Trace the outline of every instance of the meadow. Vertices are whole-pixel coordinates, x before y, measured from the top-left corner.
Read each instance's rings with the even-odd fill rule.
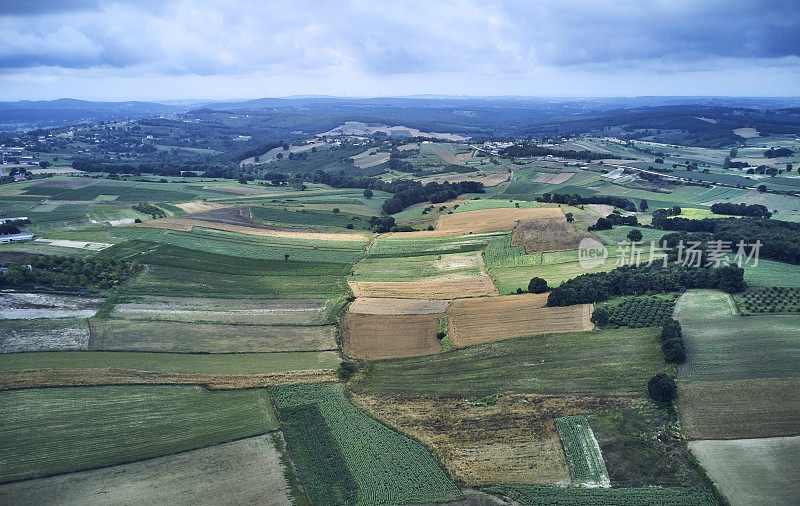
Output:
[[[655,329],[621,329],[545,335],[535,337],[510,339],[458,349],[448,353],[421,357],[377,361],[370,364],[363,376],[354,382],[354,390],[364,393],[445,396],[481,397],[498,393],[535,393],[548,394],[630,392],[643,393],[650,376],[664,367]]]
[[[277,428],[277,422],[267,393],[261,389],[230,392],[210,392],[198,387],[118,387],[56,388],[0,392],[0,482],[39,477],[106,466],[167,455],[266,433]]]

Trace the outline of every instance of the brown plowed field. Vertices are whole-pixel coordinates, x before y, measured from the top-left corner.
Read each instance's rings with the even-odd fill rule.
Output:
[[[340,326],[344,351],[353,357],[365,359],[379,359],[418,356],[441,352],[441,346],[436,338],[439,327],[439,315],[370,315],[356,314],[348,312],[341,320]]]
[[[741,439],[800,435],[800,378],[770,378],[749,380],[678,382],[679,390],[678,405],[682,420],[682,424],[689,437],[696,439]]]
[[[511,246],[524,246],[526,253],[578,250],[581,239],[590,238],[600,241],[596,236],[586,231],[576,230],[571,223],[567,222],[565,216],[561,217],[529,220],[521,220],[514,230],[512,235]]]
[[[424,299],[452,299],[466,297],[474,297],[499,294],[494,284],[491,276],[482,276],[456,279],[406,282],[372,282],[348,281],[349,285],[355,297],[378,297]]]
[[[384,298],[362,297],[357,299],[349,306],[349,312],[356,314],[387,315],[437,314],[445,313],[450,305],[450,301],[444,300],[411,299],[395,298]]]
[[[261,388],[286,384],[337,381],[338,377],[334,370],[306,370],[278,373],[232,375],[179,373],[162,373],[115,369],[48,369],[40,370],[0,372],[0,390],[78,386],[143,385],[197,385],[212,389],[226,390],[231,389]]]
[[[279,237],[299,239],[338,241],[352,241],[365,242],[369,240],[365,235],[357,233],[330,233],[278,230],[269,229],[214,222],[197,219],[172,217],[153,220],[134,225],[137,226],[150,227],[181,231],[190,231],[195,227],[202,227],[252,235],[271,237]]]
[[[442,215],[439,219],[436,229],[432,231],[402,232],[390,233],[390,237],[417,238],[422,237],[438,237],[497,231],[510,230],[514,228],[519,220],[528,220],[550,218],[563,218],[563,214],[558,207],[542,207],[538,208],[502,208],[478,210]]]
[[[452,342],[457,346],[467,346],[507,338],[564,332],[573,332],[590,330],[594,327],[590,321],[593,305],[585,304],[562,307],[525,307],[522,302],[513,301],[510,295],[507,304],[494,303],[491,298],[477,299],[466,308],[460,308],[454,303],[448,312],[449,320],[449,332]],[[482,301],[486,301],[485,307],[480,306]]]
[[[387,424],[421,441],[434,452],[453,477],[471,486],[499,483],[563,484],[569,483],[569,471],[553,420],[563,416],[612,409],[621,409],[629,406],[636,400],[626,396],[596,397],[525,395],[502,396],[494,406],[471,406],[465,399],[443,398],[410,398],[383,396],[353,395],[352,399],[356,405]]]
[[[557,184],[561,184],[567,181],[577,173],[543,173],[536,180],[532,181],[536,183]]]

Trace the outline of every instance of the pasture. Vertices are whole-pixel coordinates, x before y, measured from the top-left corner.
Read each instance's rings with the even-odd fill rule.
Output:
[[[67,506],[73,504],[119,504],[123,503],[158,504],[183,504],[213,502],[257,503],[269,496],[274,503],[290,504],[289,485],[284,475],[285,468],[272,435],[252,437],[168,456],[93,470],[0,485],[0,502],[7,504],[50,504]]]
[[[231,392],[210,392],[198,387],[117,387],[109,387],[40,389],[0,392],[0,482],[42,477],[74,471],[85,470],[182,452],[266,433],[278,427],[268,395],[262,390],[248,390]]]
[[[689,442],[690,449],[715,484],[732,506],[742,506],[754,504],[792,504],[800,494],[800,437],[788,437],[732,440],[728,441],[695,441]]]
[[[312,503],[325,502],[328,497],[349,498],[348,502],[367,505],[376,504],[442,502],[459,498],[461,493],[440,468],[422,444],[381,424],[351,404],[343,394],[341,384],[310,384],[274,387],[272,391],[286,437]]]
[[[353,387],[358,393],[402,395],[481,397],[498,393],[506,394],[517,393],[560,394],[590,393],[594,395],[624,392],[643,394],[650,377],[663,368],[662,354],[658,342],[656,329],[601,330],[600,331],[567,333],[497,341],[468,347],[437,355],[380,361],[372,363],[362,376],[356,379]]]

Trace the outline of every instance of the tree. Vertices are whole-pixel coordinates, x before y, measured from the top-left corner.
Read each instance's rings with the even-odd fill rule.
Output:
[[[627,238],[631,241],[634,242],[641,241],[643,237],[642,233],[641,231],[637,229],[633,229],[627,234]]]
[[[680,206],[673,206],[671,210],[672,215],[677,216],[681,214],[682,210]]]
[[[549,288],[547,282],[543,278],[535,277],[530,280],[528,287],[528,291],[532,293],[542,293],[547,292]]]
[[[332,211],[334,214],[338,214],[340,211],[340,209],[338,208],[333,208]]]
[[[746,287],[743,277],[744,269],[735,265],[728,265],[717,268],[714,272],[715,277],[716,276],[718,288],[728,293],[737,293],[743,291]]]
[[[671,377],[664,373],[660,373],[653,376],[648,383],[648,395],[652,401],[663,404],[668,404],[673,402],[677,396],[677,387],[675,381]]]
[[[285,142],[282,144],[282,148],[284,151],[288,151],[289,149],[289,144]]]
[[[662,343],[662,350],[666,363],[680,364],[686,361],[686,354],[684,344],[682,339],[671,339]]]
[[[45,161],[41,161],[40,163],[39,161],[39,166],[43,168],[47,168],[51,165],[49,162]]]
[[[757,190],[760,192],[766,192],[767,188],[766,185],[762,185],[764,184],[757,186]]]
[[[574,221],[574,218],[573,213],[565,213],[566,221],[570,223]]]
[[[648,210],[648,204],[646,200],[644,199],[642,199],[640,203],[640,209],[643,213],[644,212]]]
[[[735,147],[734,147],[730,149],[729,153],[729,157],[732,159],[737,157],[738,155],[738,149]]]
[[[373,192],[369,189],[365,189],[363,192],[364,197],[368,199],[371,199],[373,196]]]
[[[357,370],[357,368],[355,364],[349,361],[344,361],[339,364],[337,372],[339,377],[341,381],[345,382],[349,380],[353,376]]]
[[[596,308],[591,316],[591,320],[597,327],[603,327],[609,324],[610,320],[610,315],[607,309],[603,308]]]
[[[289,254],[285,254],[284,256],[286,261],[288,261],[290,256]]]
[[[241,184],[247,184],[247,181],[244,175],[241,175],[240,177],[239,175],[238,182]]]

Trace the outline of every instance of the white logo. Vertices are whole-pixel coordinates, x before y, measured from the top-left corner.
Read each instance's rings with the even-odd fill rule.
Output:
[[[602,243],[596,240],[589,238],[583,238],[579,245],[579,263],[581,267],[588,270],[599,266],[605,263],[605,261],[608,256],[608,251]]]

